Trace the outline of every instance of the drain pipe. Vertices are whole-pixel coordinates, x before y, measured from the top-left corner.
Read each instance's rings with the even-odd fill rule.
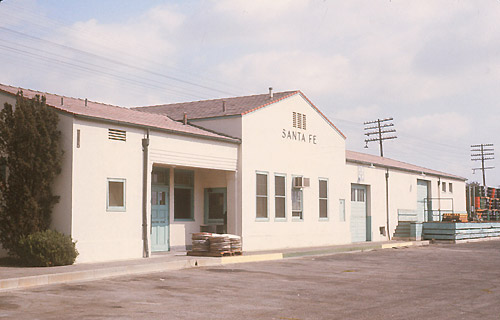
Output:
[[[385,175],[386,181],[386,212],[387,234],[388,240],[391,240],[390,231],[390,223],[389,204],[389,170],[387,167]]]
[[[146,138],[142,138],[143,156],[143,201],[142,224],[143,249],[143,258],[149,258],[148,229],[147,219],[148,215],[147,208],[148,199],[147,195],[148,187],[148,149],[150,141],[149,138],[149,129],[147,129]]]

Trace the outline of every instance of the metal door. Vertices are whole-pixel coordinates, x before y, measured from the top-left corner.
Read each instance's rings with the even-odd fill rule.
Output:
[[[371,229],[368,228],[369,224],[369,218],[367,215],[367,193],[367,189],[365,186],[357,185],[352,185],[351,190],[351,220],[350,224],[351,228],[351,241],[356,242],[369,241],[370,239]]]
[[[165,186],[153,186],[152,189],[151,212],[151,252],[165,251],[169,251],[169,188]]]

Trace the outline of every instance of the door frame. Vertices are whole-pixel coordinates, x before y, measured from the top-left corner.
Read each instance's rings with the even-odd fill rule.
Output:
[[[151,221],[150,236],[151,252],[163,252],[170,251],[170,187],[166,185],[152,185],[151,190],[151,206],[150,217]],[[152,195],[154,191],[161,191],[165,192],[166,198],[165,205],[167,209],[166,222],[166,238],[165,249],[156,249],[158,250],[153,249],[152,237],[153,223],[153,219],[152,214],[153,212]]]
[[[214,225],[227,224],[227,187],[222,187],[224,188],[205,188],[204,191],[204,223],[207,225]],[[223,193],[224,197],[224,210],[226,214],[226,221],[223,220],[225,219],[215,219],[209,220],[208,214],[209,204],[209,199],[208,194],[209,192],[218,193]]]

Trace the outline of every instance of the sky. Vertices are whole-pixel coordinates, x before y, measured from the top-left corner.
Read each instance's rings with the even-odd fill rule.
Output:
[[[0,83],[128,107],[267,93],[270,86],[276,91],[301,90],[347,137],[347,149],[379,155],[378,144],[372,141],[365,149],[364,122],[392,118],[398,139],[384,141],[384,156],[390,158],[457,175],[482,183],[481,171],[473,171],[481,163],[471,161],[471,145],[493,144],[493,150],[500,146],[500,0],[461,1],[457,0],[331,0],[219,0],[215,1],[107,0],[66,1],[60,0],[2,0],[0,4]],[[486,183],[490,186],[500,186],[500,156],[487,162]]]

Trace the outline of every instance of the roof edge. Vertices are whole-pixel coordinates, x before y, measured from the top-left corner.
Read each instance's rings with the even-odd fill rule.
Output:
[[[346,156],[346,162],[361,164],[368,165],[373,165],[384,168],[396,169],[397,170],[406,172],[422,174],[423,173],[427,175],[438,177],[443,177],[456,180],[465,181],[469,179],[451,174],[449,174],[442,172],[440,174],[433,172],[429,172],[430,169],[422,167],[423,170],[419,170],[407,169],[395,166],[380,164],[381,163],[376,163],[369,161],[364,161],[360,160],[350,159]],[[398,160],[390,159],[396,161]]]

